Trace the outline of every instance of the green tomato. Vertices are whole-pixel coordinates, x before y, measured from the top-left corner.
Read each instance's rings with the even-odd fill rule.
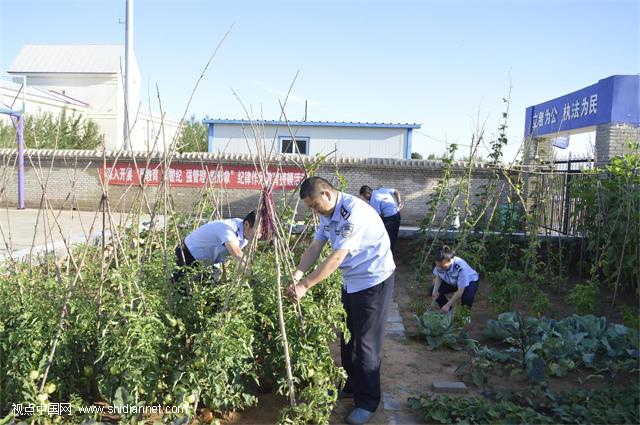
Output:
[[[93,368],[90,366],[84,366],[83,371],[83,373],[84,377],[89,378],[93,375]]]
[[[48,383],[45,387],[45,391],[47,394],[51,394],[55,392],[56,390],[56,385],[53,383]]]
[[[32,370],[29,374],[30,379],[34,381],[38,379],[39,375],[38,371],[34,370]]]
[[[115,376],[119,374],[120,372],[118,368],[114,365],[110,367],[109,371],[111,375]]]
[[[196,396],[192,394],[188,396],[187,395],[186,399],[185,399],[187,403],[191,404],[195,403],[196,399]]]
[[[165,406],[169,406],[173,404],[174,400],[172,394],[166,394],[163,399],[163,402]]]
[[[308,369],[307,374],[308,377],[310,378],[314,376],[315,375],[315,371],[312,369]]]
[[[43,403],[47,401],[48,399],[48,394],[43,393],[39,393],[41,394],[38,394],[37,399],[40,403]]]

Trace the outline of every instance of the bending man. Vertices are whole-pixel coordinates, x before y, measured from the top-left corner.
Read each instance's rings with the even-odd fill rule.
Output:
[[[383,352],[384,330],[389,306],[392,299],[395,266],[390,248],[389,239],[380,216],[364,202],[356,197],[338,191],[327,181],[318,177],[310,177],[301,184],[300,197],[306,206],[320,215],[320,223],[312,242],[305,251],[294,275],[294,284],[288,289],[289,297],[300,299],[310,289],[340,268],[343,274],[344,283],[342,300],[347,316],[347,325],[352,337],[347,344],[343,335],[341,343],[341,360],[348,377],[345,387],[340,393],[342,397],[353,395],[356,406],[345,419],[349,424],[364,424],[371,419],[381,400],[380,371]],[[331,243],[332,253],[307,276],[302,277],[318,259],[327,240]]]
[[[368,185],[363,185],[360,189],[360,195],[368,202],[381,217],[390,239],[391,249],[393,252],[397,239],[401,220],[400,211],[403,207],[400,194],[396,189],[382,188],[372,190]]]
[[[241,269],[247,270],[247,263],[242,250],[256,234],[260,239],[260,230],[255,231],[256,211],[251,211],[244,219],[236,218],[211,221],[201,226],[188,235],[181,244],[175,250],[177,269],[173,276],[173,281],[176,285],[184,275],[184,266],[192,266],[195,262],[213,265],[214,269],[214,281],[218,281],[219,273],[219,268],[229,254],[238,263]]]

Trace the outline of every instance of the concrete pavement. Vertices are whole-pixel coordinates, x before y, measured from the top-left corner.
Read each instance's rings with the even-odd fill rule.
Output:
[[[0,210],[0,259],[6,257],[10,254],[16,259],[24,259],[31,254],[38,255],[54,252],[58,255],[66,254],[65,240],[68,245],[84,243],[88,240],[99,240],[102,233],[102,213],[70,210],[54,211],[31,209],[20,210],[9,208]],[[113,225],[125,225],[127,218],[126,214],[118,213],[112,213]],[[148,221],[150,216],[142,216],[141,221]],[[108,216],[106,230],[109,231]]]

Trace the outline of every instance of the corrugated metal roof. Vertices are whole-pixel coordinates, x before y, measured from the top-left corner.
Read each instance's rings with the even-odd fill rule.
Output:
[[[258,120],[252,121],[248,120],[228,119],[204,119],[202,123],[209,124],[224,124],[255,125],[290,126],[313,126],[336,127],[349,127],[372,128],[409,128],[414,129],[421,128],[421,124],[415,123],[388,123],[366,122],[343,122],[321,121],[292,121]]]
[[[26,45],[25,44],[7,72],[12,73],[120,73],[121,65],[124,69],[124,47],[120,45]]]

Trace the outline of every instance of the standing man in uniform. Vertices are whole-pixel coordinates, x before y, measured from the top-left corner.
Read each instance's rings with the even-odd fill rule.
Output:
[[[355,407],[346,418],[348,424],[364,424],[371,419],[381,400],[380,377],[385,324],[393,290],[395,265],[391,253],[389,239],[380,216],[364,202],[356,197],[338,191],[327,181],[319,177],[309,177],[300,186],[300,197],[306,206],[320,215],[320,222],[313,241],[306,249],[295,272],[293,285],[288,288],[289,298],[301,299],[308,290],[340,268],[343,274],[344,283],[342,300],[347,316],[347,325],[352,337],[347,344],[343,335],[341,343],[341,359],[348,378],[345,386],[341,392],[342,397],[354,396]],[[332,253],[308,275],[302,278],[319,257],[323,247],[328,240],[331,244]]]
[[[400,194],[397,190],[388,188],[381,188],[373,190],[368,185],[363,185],[360,189],[360,194],[382,218],[390,239],[391,249],[393,252],[397,239],[401,220],[400,211],[403,207]]]
[[[184,273],[184,266],[191,266],[196,262],[212,265],[214,269],[214,281],[218,280],[220,266],[229,254],[239,265],[240,269],[247,271],[247,260],[243,255],[242,250],[254,236],[260,237],[260,230],[255,231],[256,211],[251,211],[244,219],[236,218],[221,220],[211,221],[201,226],[187,236],[182,243],[175,250],[177,269],[173,276],[173,284],[178,284]]]

